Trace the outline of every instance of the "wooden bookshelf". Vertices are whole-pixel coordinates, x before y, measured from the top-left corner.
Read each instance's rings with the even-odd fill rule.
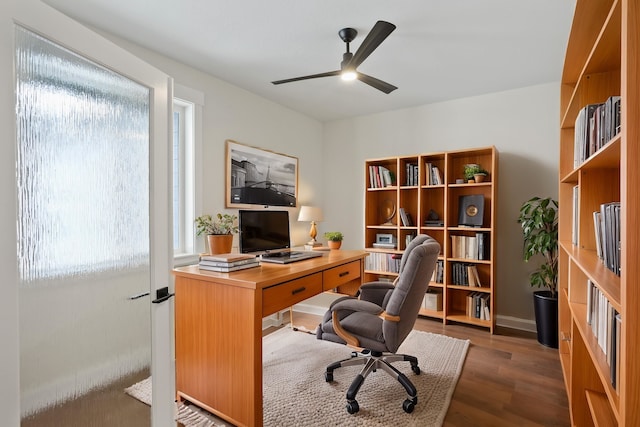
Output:
[[[394,257],[399,258],[407,245],[407,235],[428,234],[440,243],[442,250],[439,260],[442,266],[442,283],[430,282],[430,289],[442,292],[442,310],[421,309],[421,315],[441,320],[445,323],[463,323],[487,328],[493,333],[495,326],[495,258],[498,163],[498,153],[494,146],[464,150],[374,159],[365,161],[366,192],[365,199],[365,248],[370,254],[365,272],[365,281],[384,279],[393,280],[397,274],[388,264]],[[458,225],[459,197],[467,195],[484,195],[484,207],[481,227],[462,227]],[[468,238],[467,242],[477,241],[476,233],[483,233],[488,247],[484,259],[473,259],[454,253],[453,236]],[[454,283],[454,269],[457,263],[467,264],[476,270],[482,286],[478,287]],[[489,319],[476,318],[468,313],[468,296],[475,292],[489,304]],[[489,176],[481,183],[462,182],[464,165],[472,163],[478,164],[489,172]],[[373,247],[378,234],[393,236],[395,248]],[[425,223],[434,211],[442,223]],[[403,223],[400,207],[411,217],[411,224]],[[395,177],[392,181],[381,179],[380,174]],[[439,172],[439,179],[432,172],[436,167]]]
[[[640,205],[640,175],[637,170],[640,159],[640,84],[639,76],[640,0],[577,0],[563,71],[560,100],[561,112],[559,191],[559,333],[562,338],[559,351],[569,402],[572,426],[640,426],[640,361],[637,356],[640,345],[640,265],[638,257],[640,229],[639,213]],[[620,130],[599,149],[580,161],[576,161],[576,134],[580,127],[576,124],[581,110],[590,104],[605,103],[611,96],[620,96]],[[619,270],[607,268],[599,256],[593,213],[609,202],[620,202],[619,227],[620,231],[619,244],[615,238],[614,246],[619,248]],[[619,341],[615,336],[615,329],[607,322],[601,330],[594,331],[587,281],[594,285],[612,310],[620,314]],[[574,211],[573,188],[578,187],[578,200]],[[606,339],[606,350],[598,341],[603,335]],[[577,243],[571,238],[575,226]]]

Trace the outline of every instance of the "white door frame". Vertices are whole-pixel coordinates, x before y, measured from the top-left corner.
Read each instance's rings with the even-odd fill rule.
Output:
[[[167,287],[173,293],[173,282],[170,272],[173,261],[170,239],[171,231],[171,146],[170,142],[172,122],[170,118],[173,99],[173,83],[170,77],[94,32],[37,0],[3,0],[0,5],[0,198],[4,207],[0,212],[0,271],[3,271],[2,297],[0,301],[0,408],[4,425],[15,427],[20,426],[19,341],[17,247],[12,236],[16,236],[16,137],[14,57],[14,24],[19,24],[151,89],[150,134],[150,250],[151,270],[150,301],[155,298],[157,288]],[[173,299],[161,304],[153,304],[151,308],[151,335],[153,390],[152,427],[174,426],[175,379],[173,357]]]

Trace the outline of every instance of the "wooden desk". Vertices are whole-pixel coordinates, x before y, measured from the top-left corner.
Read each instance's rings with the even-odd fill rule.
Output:
[[[263,263],[260,267],[229,273],[219,273],[201,270],[196,266],[178,268],[173,271],[176,278],[175,296],[176,387],[178,400],[187,400],[238,426],[263,426],[262,392],[262,318],[325,291],[335,290],[339,292],[353,294],[359,287],[363,278],[365,251],[329,251],[321,257],[283,265]]]

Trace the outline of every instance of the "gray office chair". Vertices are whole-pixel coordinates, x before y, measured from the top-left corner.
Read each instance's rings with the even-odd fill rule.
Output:
[[[351,415],[359,411],[356,395],[368,374],[380,368],[398,380],[408,393],[408,397],[403,403],[404,412],[411,413],[417,403],[417,390],[408,378],[390,364],[397,361],[409,361],[414,374],[420,374],[417,357],[395,353],[398,348],[413,328],[430,281],[440,250],[439,242],[426,235],[419,235],[410,242],[401,259],[398,277],[393,285],[387,282],[372,282],[363,284],[360,288],[358,297],[341,297],[330,306],[317,330],[317,338],[331,341],[359,348],[360,352],[353,352],[351,357],[331,364],[326,369],[325,380],[329,382],[333,381],[333,370],[345,366],[364,365],[359,375],[354,379],[347,392],[347,410]]]

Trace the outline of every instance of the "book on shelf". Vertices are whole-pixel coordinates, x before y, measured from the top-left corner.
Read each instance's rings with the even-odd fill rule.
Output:
[[[411,216],[404,208],[400,207],[399,210],[400,215],[402,224],[404,226],[412,226],[414,225],[413,220]]]
[[[442,284],[443,282],[444,270],[444,264],[443,260],[437,260],[435,268],[432,274],[431,281],[433,282]]]
[[[620,354],[621,334],[622,322],[620,313],[616,313],[615,317],[614,326],[614,343],[612,361],[611,368],[610,372],[612,385],[615,390],[619,395],[619,389],[617,386],[620,381]]]
[[[594,231],[596,242],[596,251],[606,267],[620,277],[620,244],[621,240],[620,227],[620,202],[601,203],[601,210],[593,213],[594,217]]]
[[[483,287],[481,282],[478,273],[476,264],[457,262],[453,262],[451,266],[451,283],[454,285],[462,286],[479,287]]]
[[[598,258],[602,260],[603,258],[602,243],[601,245],[602,239],[601,216],[601,212],[597,211],[593,211],[593,218],[594,230],[596,246],[596,251]]]
[[[406,163],[406,178],[405,185],[408,186],[417,186],[418,184],[418,164],[414,163]]]
[[[586,320],[596,340],[598,346],[605,356],[606,362],[610,369],[610,380],[615,390],[617,385],[619,362],[620,340],[621,316],[615,309],[606,296],[591,280],[587,279],[587,309]]]
[[[598,151],[620,132],[620,96],[611,96],[605,102],[601,103],[588,104],[581,109],[578,114],[575,123],[574,148],[574,168],[578,167],[586,160]]]
[[[462,259],[487,260],[489,252],[489,234],[486,232],[477,232],[474,236],[460,235],[451,235],[451,257]]]
[[[373,243],[373,247],[375,248],[388,249],[395,249],[397,245],[395,244],[397,243]]]
[[[443,185],[443,180],[441,172],[438,166],[434,165],[430,162],[426,162],[425,165],[426,185],[432,186],[437,185]]]
[[[572,232],[572,242],[574,245],[578,245],[578,240],[579,232],[578,234],[579,226],[579,186],[577,185],[573,187],[572,199],[573,203],[572,209],[573,208],[572,212],[573,220],[572,225],[573,223]]]
[[[408,247],[408,246],[412,240],[416,237],[416,233],[410,233],[406,235],[405,236],[405,248]]]
[[[199,269],[212,271],[219,272],[230,272],[242,270],[261,266],[257,260],[250,263],[239,265],[225,267],[213,266],[208,265],[200,263],[199,265]]]
[[[471,292],[467,295],[466,302],[466,313],[468,317],[474,318],[482,320],[490,320],[490,308],[489,295],[479,292]]]
[[[365,269],[368,270],[393,273],[398,273],[401,260],[401,254],[381,253],[370,253],[365,259]]]
[[[382,188],[390,186],[395,186],[396,182],[396,178],[394,172],[387,168],[383,166],[379,165],[369,165],[369,180],[370,188]]]

